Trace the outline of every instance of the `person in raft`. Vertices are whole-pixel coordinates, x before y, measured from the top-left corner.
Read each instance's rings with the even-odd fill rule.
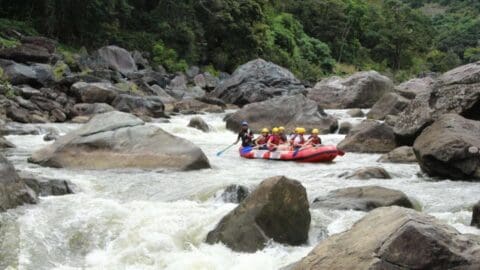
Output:
[[[257,149],[264,150],[268,149],[267,144],[269,137],[269,131],[267,128],[263,128],[261,131],[261,135],[255,139],[255,144]]]
[[[313,129],[310,136],[305,144],[305,145],[310,146],[318,146],[322,144],[321,138],[318,136],[319,132],[319,130],[317,129]]]
[[[267,146],[268,150],[272,151],[272,152],[277,150],[277,149],[281,143],[281,139],[279,133],[279,128],[275,127],[272,129],[272,133],[269,138],[267,142]]]
[[[292,137],[291,141],[291,145],[292,145],[294,150],[298,149],[304,146],[304,145],[306,141],[304,137],[304,136],[306,129],[301,127],[296,130],[296,134]]]
[[[253,132],[249,129],[248,124],[248,122],[244,121],[241,124],[241,129],[238,135],[237,140],[232,144],[235,145],[241,140],[242,142],[242,147],[246,147],[253,146]]]
[[[289,142],[288,141],[287,137],[285,133],[285,128],[282,126],[281,126],[277,129],[279,130],[280,144],[284,144]]]

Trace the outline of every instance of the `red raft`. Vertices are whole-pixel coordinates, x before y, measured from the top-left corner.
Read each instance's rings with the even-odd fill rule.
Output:
[[[241,147],[239,151],[241,157],[251,159],[258,159],[281,160],[285,161],[308,162],[313,163],[326,162],[330,162],[338,156],[343,156],[344,152],[340,150],[335,146],[331,145],[321,145],[323,146],[311,147],[306,148],[296,151],[274,151],[272,152],[268,150],[258,150],[251,147]]]

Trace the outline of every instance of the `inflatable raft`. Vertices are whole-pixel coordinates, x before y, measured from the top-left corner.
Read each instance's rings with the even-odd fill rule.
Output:
[[[326,162],[330,162],[334,160],[337,156],[342,156],[345,154],[335,146],[331,145],[321,145],[323,146],[310,147],[294,151],[279,151],[259,150],[252,147],[241,147],[239,150],[241,157],[249,159],[258,159],[281,160],[285,161],[308,162],[313,163]]]

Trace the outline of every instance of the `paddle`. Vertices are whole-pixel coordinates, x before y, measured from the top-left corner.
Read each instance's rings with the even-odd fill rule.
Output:
[[[230,145],[224,149],[218,152],[216,155],[219,156],[229,149],[233,146],[235,145],[233,144]]]
[[[252,151],[253,149],[253,147],[251,146],[246,146],[248,147],[243,147],[241,151],[241,154],[244,155]]]

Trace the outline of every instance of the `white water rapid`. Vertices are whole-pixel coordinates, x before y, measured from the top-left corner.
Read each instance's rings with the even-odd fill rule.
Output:
[[[213,168],[201,171],[185,172],[125,170],[109,171],[89,171],[46,168],[26,162],[31,152],[48,144],[42,140],[43,135],[7,136],[17,147],[5,153],[18,169],[51,178],[69,179],[82,190],[78,194],[55,197],[43,197],[37,205],[24,206],[0,214],[0,269],[109,269],[122,270],[145,269],[236,269],[277,269],[296,261],[305,255],[324,238],[347,229],[365,213],[354,211],[336,211],[312,209],[312,220],[308,246],[294,247],[273,243],[266,248],[253,254],[236,253],[220,244],[210,245],[204,243],[207,234],[221,218],[237,205],[215,198],[228,184],[240,184],[253,188],[265,178],[281,174],[300,181],[306,187],[309,201],[334,189],[351,186],[378,185],[403,191],[420,205],[422,210],[452,225],[462,232],[480,234],[480,230],[469,227],[471,212],[467,208],[476,202],[480,193],[480,184],[470,182],[435,181],[422,175],[418,165],[380,164],[376,162],[380,155],[348,153],[331,164],[300,164],[296,163],[241,159],[233,148],[218,158],[215,154],[236,139],[236,134],[226,130],[222,119],[225,114],[210,114],[202,116],[212,127],[214,131],[209,133],[186,127],[191,116],[179,116],[171,119],[171,123],[155,124],[174,134],[185,138],[200,146],[208,157]],[[361,167],[376,165],[384,167],[392,176],[392,180],[347,180],[339,178],[339,174]],[[55,128],[64,133],[79,126],[71,124],[49,124],[41,126]],[[322,135],[324,144],[337,144],[344,135]],[[348,118],[344,110],[327,111],[338,116],[344,121],[357,122],[362,120]]]

